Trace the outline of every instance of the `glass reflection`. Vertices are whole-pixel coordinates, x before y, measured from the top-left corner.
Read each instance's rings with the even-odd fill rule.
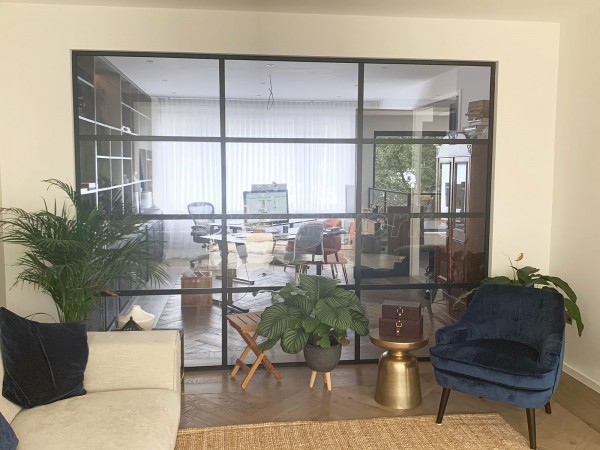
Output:
[[[225,63],[226,85],[226,136],[245,137],[313,138],[355,138],[357,98],[358,65],[345,63],[300,62],[288,61],[240,61],[232,60]]]
[[[462,130],[470,139],[486,139],[489,119],[490,67],[469,66],[397,64],[388,64],[365,64],[365,71],[363,131],[365,138],[374,138],[377,131],[387,131],[402,132],[409,136],[419,137],[438,132],[445,134]]]

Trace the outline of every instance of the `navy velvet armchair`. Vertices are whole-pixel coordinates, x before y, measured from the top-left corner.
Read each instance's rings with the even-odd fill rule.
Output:
[[[562,296],[554,292],[520,286],[485,284],[478,288],[463,317],[455,323],[436,331],[436,345],[429,350],[436,380],[443,390],[436,423],[441,423],[450,392],[454,390],[493,400],[501,401],[526,409],[530,443],[530,448],[536,448],[535,408],[544,406],[547,413],[551,413],[550,400],[558,385],[562,366],[564,347],[565,310]]]

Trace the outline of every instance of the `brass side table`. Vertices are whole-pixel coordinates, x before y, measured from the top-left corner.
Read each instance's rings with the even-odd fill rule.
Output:
[[[401,340],[388,340],[379,335],[379,327],[369,331],[369,338],[373,344],[386,350],[379,359],[375,399],[380,405],[396,409],[408,409],[416,407],[422,402],[419,370],[417,358],[409,352],[425,347],[429,340],[428,333],[417,339],[406,338]]]

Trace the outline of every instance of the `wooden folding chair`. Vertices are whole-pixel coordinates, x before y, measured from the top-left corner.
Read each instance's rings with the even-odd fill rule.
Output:
[[[261,312],[250,312],[239,314],[230,314],[226,316],[231,326],[237,331],[247,344],[244,350],[240,356],[236,361],[235,366],[232,370],[230,376],[234,378],[240,368],[247,372],[247,374],[242,383],[242,389],[246,389],[250,380],[260,365],[262,364],[268,372],[274,375],[277,380],[282,380],[279,373],[266,356],[265,352],[260,352],[256,340],[258,336],[256,332],[260,319]],[[250,369],[244,362],[251,349],[257,358]]]

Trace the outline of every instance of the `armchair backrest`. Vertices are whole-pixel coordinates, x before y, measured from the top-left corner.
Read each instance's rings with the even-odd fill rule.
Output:
[[[300,226],[297,232],[294,243],[294,254],[322,254],[323,244],[323,234],[324,226],[322,222],[308,222],[310,223],[305,223]]]
[[[505,339],[520,342],[531,346],[539,351],[542,347],[547,336],[554,334],[559,337],[562,342],[564,338],[565,318],[564,298],[559,294],[551,291],[514,285],[482,284],[477,290],[465,313],[459,321],[471,327],[476,327],[477,335],[483,339]]]

